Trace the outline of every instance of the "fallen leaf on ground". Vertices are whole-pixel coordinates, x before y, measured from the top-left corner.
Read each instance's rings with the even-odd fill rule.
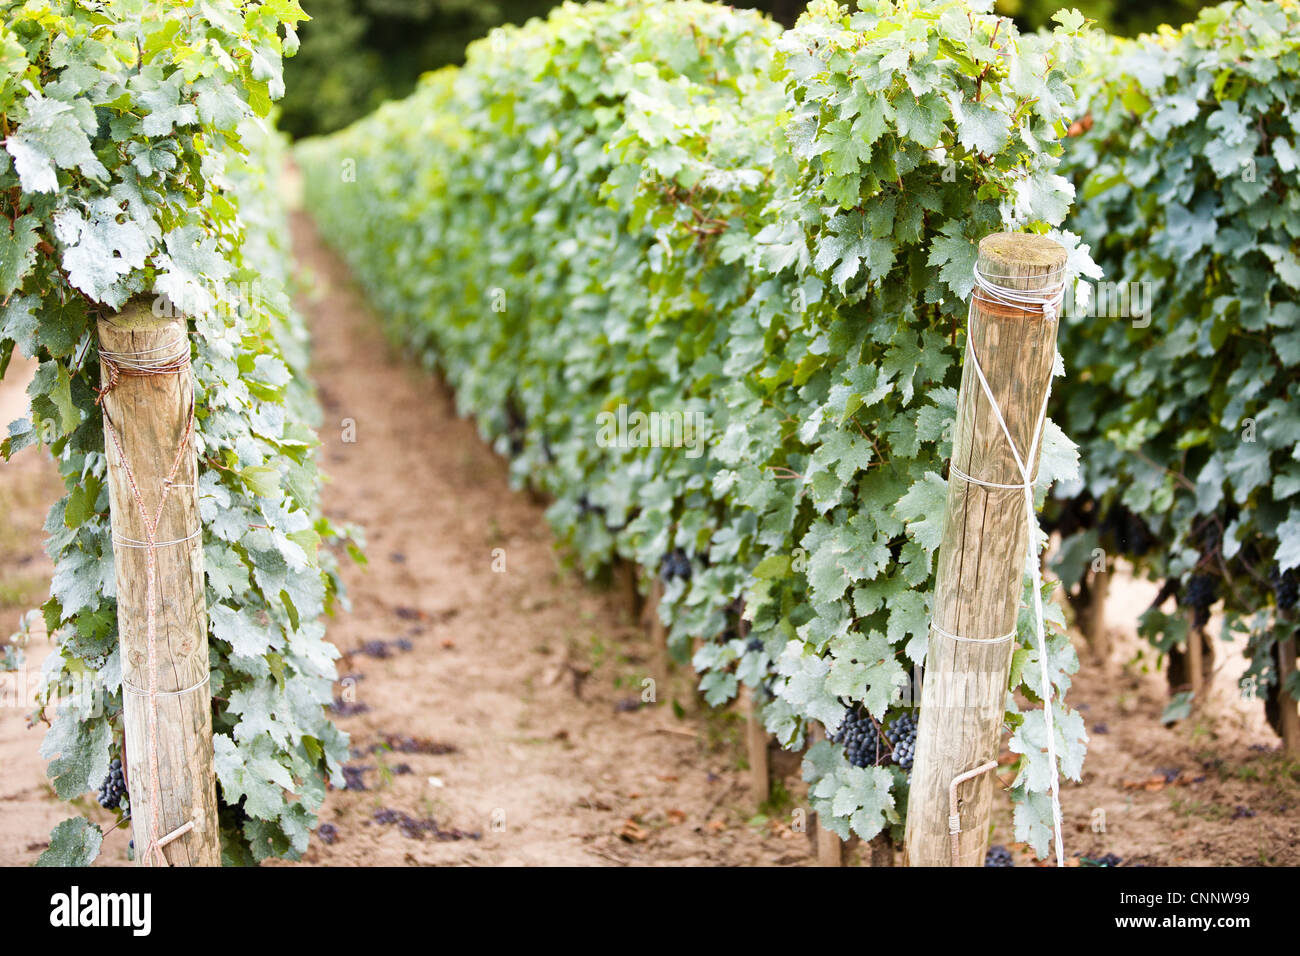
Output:
[[[648,832],[638,824],[636,820],[632,818],[627,818],[615,833],[626,842],[644,842],[648,837]]]

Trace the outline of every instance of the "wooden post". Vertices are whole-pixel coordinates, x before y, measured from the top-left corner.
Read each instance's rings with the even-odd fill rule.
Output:
[[[766,804],[770,796],[769,736],[766,730],[762,716],[762,709],[752,688],[743,687],[740,703],[746,722],[746,741],[747,755],[750,771],[752,797],[756,805]],[[740,638],[748,640],[752,625],[744,617],[742,604],[738,610],[737,631]]]
[[[905,863],[912,866],[947,866],[953,863],[949,827],[949,788],[954,779],[997,758],[1014,640],[994,640],[1014,631],[1022,594],[1028,542],[1022,477],[968,355],[963,368],[953,439],[952,465],[974,479],[1017,487],[991,488],[950,475],[943,537],[938,554],[932,619],[947,635],[931,630],[925,666],[915,760],[906,824]],[[1028,455],[1054,365],[1057,318],[991,300],[977,292],[972,300],[969,339],[1021,456]],[[1066,258],[1064,247],[1046,237],[1005,233],[988,236],[979,245],[978,268],[999,285],[1029,291],[1059,287]],[[983,865],[995,777],[983,772],[960,784],[960,832],[958,865]],[[1037,456],[1026,464],[1036,475]]]
[[[1297,706],[1297,702],[1285,688],[1285,682],[1289,676],[1295,672],[1297,664],[1297,638],[1293,635],[1279,642],[1279,685],[1277,691],[1280,716],[1279,720],[1284,751],[1293,754],[1300,754],[1300,710]]]
[[[1198,706],[1203,702],[1204,681],[1203,646],[1204,637],[1202,628],[1194,622],[1194,612],[1188,611],[1189,626],[1187,641],[1187,663],[1190,673],[1190,683],[1194,698]]]
[[[123,695],[126,768],[137,860],[143,864],[156,863],[146,852],[152,836],[164,844],[162,853],[171,865],[220,865],[212,738],[206,608],[195,443],[186,440],[193,402],[193,374],[188,363],[190,346],[185,318],[155,317],[148,301],[134,300],[118,314],[98,321],[110,498]],[[156,739],[151,738],[149,643],[149,551],[155,554],[153,609]],[[157,793],[152,784],[150,747],[156,748]],[[151,550],[145,515],[156,522]],[[167,843],[167,837],[188,824],[193,828]],[[164,498],[169,472],[173,478]]]
[[[1086,590],[1087,598],[1079,607],[1077,621],[1092,653],[1096,660],[1103,664],[1109,661],[1112,648],[1109,631],[1106,624],[1105,608],[1110,586],[1110,569],[1098,572],[1090,571],[1086,573],[1081,587]]]
[[[770,778],[768,744],[769,738],[762,720],[761,709],[752,690],[745,687],[742,696],[742,706],[746,721],[746,732],[747,754],[750,771],[752,797],[757,806],[767,802],[770,796]]]
[[[1181,610],[1187,625],[1187,637],[1184,643],[1169,648],[1166,672],[1167,683],[1171,694],[1190,689],[1198,703],[1203,699],[1208,679],[1212,676],[1214,669],[1214,646],[1205,628],[1195,624],[1195,609],[1185,608]]]
[[[866,865],[872,867],[894,867],[894,845],[888,833],[885,831],[866,843]]]
[[[616,558],[611,573],[611,583],[620,600],[625,603],[632,621],[637,621],[643,618],[645,611],[645,601],[641,595],[638,582],[639,570],[637,565],[620,558]]]
[[[645,605],[644,618],[649,634],[651,645],[653,676],[659,681],[667,685],[670,669],[667,636],[667,630],[660,617],[660,609],[665,589],[663,581],[656,572],[652,578],[651,591]]]
[[[843,865],[843,850],[841,838],[831,829],[823,825],[819,815],[816,823],[815,838],[818,865],[825,867],[839,867]],[[810,729],[809,737],[811,744],[826,739],[825,729],[818,723],[814,723]]]

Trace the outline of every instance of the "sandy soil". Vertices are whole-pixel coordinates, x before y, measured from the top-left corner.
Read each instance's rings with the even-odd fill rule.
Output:
[[[295,250],[311,293],[300,301],[315,335],[315,373],[326,415],[322,436],[328,512],[366,527],[369,567],[343,566],[354,609],[331,622],[330,638],[344,653],[338,694],[354,712],[337,720],[353,736],[348,789],[330,791],[305,864],[803,865],[811,862],[808,837],[787,826],[803,794],[796,757],[775,760],[781,798],[762,815],[747,792],[741,718],[698,708],[684,674],[658,685],[658,703],[636,706],[653,653],[624,593],[590,587],[561,564],[537,504],[508,488],[505,465],[481,443],[472,424],[456,418],[450,395],[424,372],[393,354],[343,268],[300,215],[293,224]],[[1086,661],[1070,699],[1084,704],[1092,738],[1083,783],[1063,788],[1067,853],[1093,858],[1112,852],[1131,865],[1300,864],[1300,766],[1282,758],[1257,704],[1236,694],[1237,657],[1223,646],[1213,697],[1173,729],[1158,722],[1167,697],[1162,676],[1145,672],[1131,622],[1151,597],[1146,585],[1117,577],[1108,611],[1117,645],[1109,662]],[[59,490],[53,466],[29,451],[0,467],[0,634],[12,631],[22,610],[41,601],[51,567],[40,546],[42,517]],[[40,853],[52,825],[68,814],[49,789],[37,751],[42,730],[27,729],[27,708],[9,697],[0,709],[0,864],[28,864]],[[28,368],[14,368],[0,388],[0,425],[22,413]],[[100,864],[122,865],[128,835],[124,827],[108,836]],[[995,804],[994,843],[1010,843],[1010,801]],[[28,671],[35,675],[48,647],[37,639],[28,650]],[[78,809],[107,823],[88,795]],[[344,442],[346,418],[355,423],[355,442]],[[504,555],[505,571],[493,571],[494,548]],[[1023,848],[1013,846],[1019,866],[1030,862]]]
[[[1279,740],[1265,720],[1261,702],[1243,697],[1238,684],[1247,662],[1231,644],[1216,643],[1215,671],[1206,701],[1194,706],[1191,716],[1169,728],[1158,719],[1169,701],[1166,678],[1156,667],[1150,646],[1136,637],[1135,621],[1156,595],[1157,587],[1121,572],[1115,574],[1106,615],[1114,646],[1108,661],[1096,662],[1079,636],[1074,637],[1083,665],[1067,698],[1082,711],[1091,735],[1081,784],[1063,782],[1061,793],[1066,853],[1093,860],[1112,852],[1129,865],[1219,866],[1228,865],[1300,866],[1300,761],[1281,752]],[[1009,842],[1012,834],[1010,804],[1005,799],[995,818],[994,842]],[[1028,850],[1016,846],[1017,864],[1029,862]],[[1220,622],[1216,616],[1208,628],[1217,638]]]
[[[393,355],[342,268],[301,216],[293,222],[296,254],[314,277],[314,295],[303,303],[315,337],[314,367],[326,416],[323,463],[332,480],[324,494],[328,513],[366,528],[370,568],[345,570],[354,610],[333,624],[331,638],[348,656],[339,667],[366,712],[339,720],[352,737],[361,790],[332,791],[321,817],[339,830],[335,844],[316,841],[306,862],[334,864],[465,863],[469,864],[794,863],[807,859],[807,839],[784,838],[745,823],[756,810],[748,801],[732,744],[734,720],[678,721],[662,688],[659,703],[621,712],[620,702],[638,700],[651,649],[618,594],[593,591],[560,565],[538,505],[508,489],[505,464],[481,443],[471,422],[456,418],[450,395],[419,369]],[[390,735],[456,749],[443,755],[386,750]],[[383,822],[385,809],[437,824],[438,832],[416,840],[409,821]],[[379,659],[358,651],[367,641],[410,641],[411,651],[392,644]],[[355,421],[356,443],[342,442],[343,420]]]
[[[36,754],[45,726],[28,729],[31,693],[35,691],[42,662],[50,650],[41,625],[25,651],[26,667],[20,671],[0,674],[0,822],[0,866],[31,862],[42,851],[51,828],[70,814],[67,806],[57,800],[44,772],[45,761]],[[45,552],[43,525],[48,508],[61,494],[61,482],[49,455],[30,447],[0,465],[0,643],[16,631],[23,613],[45,601],[53,566]],[[0,387],[0,426],[6,433],[9,422],[27,415],[26,387],[37,365],[15,357]],[[85,803],[87,808],[95,803],[88,793]]]
[[[366,528],[369,567],[343,563],[354,610],[331,622],[330,638],[341,650],[339,698],[357,712],[337,720],[352,737],[349,789],[330,791],[320,819],[333,826],[332,843],[317,837],[303,862],[323,865],[428,864],[799,864],[809,861],[809,838],[782,825],[791,807],[769,820],[759,815],[745,785],[739,719],[735,714],[674,715],[673,700],[696,710],[685,679],[657,685],[657,703],[638,706],[651,649],[622,592],[595,590],[561,565],[538,505],[508,488],[505,465],[479,439],[472,423],[456,418],[449,394],[426,374],[391,353],[376,322],[305,218],[294,222],[295,249],[313,292],[301,301],[315,334],[314,368],[325,412],[323,464],[330,477],[324,504],[330,515]],[[52,825],[67,815],[44,782],[39,730],[27,730],[24,709],[0,710],[1,799],[14,809],[0,815],[0,864],[30,863],[40,853]],[[3,535],[39,554],[40,522],[58,487],[48,462],[33,455],[0,471],[0,492],[15,499]],[[50,565],[42,556],[30,560],[31,604],[40,601]],[[100,863],[125,863],[126,828],[109,835]],[[0,627],[10,632],[25,601],[0,611]],[[3,387],[12,405],[21,394],[18,371]],[[79,808],[103,824],[110,818],[89,799]],[[47,648],[32,646],[28,669],[36,673]],[[799,789],[797,763],[789,761],[790,788]],[[355,442],[345,442],[345,418],[355,423]]]

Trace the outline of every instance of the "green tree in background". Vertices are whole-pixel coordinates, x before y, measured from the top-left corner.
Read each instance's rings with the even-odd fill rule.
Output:
[[[540,16],[556,5],[555,0],[301,0],[312,21],[301,26],[301,50],[285,64],[287,93],[283,101],[281,127],[296,137],[325,133],[344,127],[387,100],[409,95],[420,73],[462,61],[465,47],[495,26]],[[1055,11],[1073,6],[1111,32],[1132,36],[1163,23],[1181,24],[1195,17],[1202,0],[1157,0],[1135,3],[1118,0],[996,0],[996,11],[1015,18],[1022,29],[1036,29],[1047,24]],[[788,27],[805,7],[804,0],[754,0],[732,4],[763,10]]]
[[[1047,24],[1053,14],[1062,8],[1074,7],[1108,32],[1125,36],[1132,36],[1151,31],[1165,23],[1180,25],[1195,19],[1199,10],[1211,3],[1204,0],[1151,0],[1147,2],[1133,2],[1126,0],[1025,0],[996,0],[995,9],[1001,14],[1015,18],[1022,28],[1035,29]]]
[[[287,92],[282,104],[281,127],[295,137],[329,132],[347,125],[376,108],[383,101],[408,96],[420,74],[447,64],[462,62],[466,45],[500,24],[521,22],[544,14],[557,3],[553,0],[303,0],[303,7],[313,19],[300,27],[301,47],[285,75]]]

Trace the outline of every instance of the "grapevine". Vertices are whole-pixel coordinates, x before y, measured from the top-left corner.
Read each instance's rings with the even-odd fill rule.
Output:
[[[397,340],[445,377],[489,440],[509,456],[512,479],[551,496],[550,523],[590,576],[622,559],[663,581],[659,613],[677,657],[691,656],[705,701],[721,707],[746,686],[758,690],[764,724],[785,748],[801,748],[815,724],[847,743],[865,718],[880,724],[898,709],[907,672],[925,656],[931,585],[962,352],[960,340],[978,238],[1008,228],[1047,232],[1066,217],[1072,190],[1056,168],[1075,102],[1067,78],[1075,71],[1083,17],[1064,11],[1053,33],[1020,36],[1012,23],[957,1],[866,1],[859,10],[817,0],[789,32],[754,13],[709,3],[617,1],[558,7],[546,19],[496,30],[468,49],[465,65],[429,74],[409,100],[388,104],[341,133],[297,147],[309,209],[359,277]],[[849,755],[830,739],[809,748],[804,764],[815,812],[841,836],[900,832],[907,771],[871,756],[865,734]],[[1018,837],[1046,852],[1044,802],[1027,796],[1047,778],[1033,715],[1009,711],[1015,751]],[[658,412],[700,424],[701,441],[598,440],[598,422]],[[1039,478],[1042,488],[1075,472],[1074,448],[1054,424],[1047,429]],[[1063,773],[1078,777],[1086,738],[1080,717],[1064,707],[1057,720]],[[1058,699],[1077,663],[1057,614],[1048,641]],[[1072,236],[1056,232],[1076,268],[1092,268]],[[741,639],[731,617],[739,601],[749,628]],[[1037,701],[1044,691],[1025,667],[1024,685]],[[340,156],[355,164],[355,177],[340,176]]]
[[[337,600],[338,580],[329,546],[342,535],[319,511],[313,424],[320,414],[306,378],[306,331],[289,306],[284,223],[276,177],[284,149],[271,124],[272,101],[282,93],[281,58],[296,49],[295,24],[306,17],[295,0],[131,3],[114,0],[58,0],[37,4],[0,0],[0,127],[5,135],[0,163],[0,376],[15,353],[37,361],[28,416],[7,425],[0,458],[42,444],[53,454],[68,492],[49,513],[47,547],[57,565],[42,615],[57,648],[44,666],[38,719],[50,723],[41,749],[55,793],[66,801],[100,789],[110,805],[121,793],[110,759],[121,748],[122,703],[102,418],[94,389],[101,383],[94,322],[136,299],[189,316],[194,350],[199,487],[212,667],[213,729],[225,860],[234,864],[303,853],[328,778],[338,781],[347,741],[326,716],[337,653],[325,640],[321,619]],[[50,857],[88,864],[101,844],[97,825],[81,820],[55,830]],[[54,705],[59,685],[86,674],[99,682],[103,709],[74,700]]]
[[[124,772],[120,758],[114,758],[110,764],[109,772],[97,791],[97,800],[101,807],[110,810],[117,810],[127,792]]]
[[[1084,491],[1106,513],[1107,540],[1089,539],[1089,528],[1064,529],[1063,556],[1099,546],[1127,556],[1143,574],[1183,590],[1178,599],[1201,627],[1216,601],[1222,601],[1223,639],[1243,639],[1252,678],[1266,678],[1276,615],[1294,605],[1300,558],[1300,467],[1294,456],[1300,412],[1293,383],[1300,356],[1300,263],[1294,251],[1300,216],[1287,200],[1300,189],[1300,158],[1292,112],[1300,87],[1300,10],[1295,4],[1246,0],[1204,9],[1194,23],[1134,40],[1095,37],[1085,72],[1076,78],[1081,114],[1090,118],[1067,143],[1064,166],[1082,197],[1068,223],[1089,244],[1111,287],[1146,304],[1135,314],[1084,308],[1068,311],[1060,331],[1062,351],[1090,372],[1087,382],[1067,377],[1055,394],[1053,412],[1083,448]],[[1188,621],[1160,610],[1159,600],[1142,618],[1141,632],[1164,652],[1184,641]],[[1129,514],[1150,532],[1131,533]]]

